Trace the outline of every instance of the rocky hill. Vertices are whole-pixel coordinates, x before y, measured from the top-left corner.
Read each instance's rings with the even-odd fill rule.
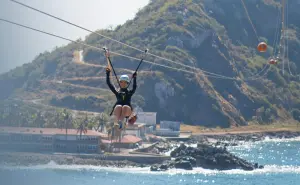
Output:
[[[268,65],[268,58],[277,56],[275,51],[279,49],[280,31],[280,1],[274,0],[247,0],[245,4],[249,18],[241,0],[152,0],[148,5],[139,11],[134,19],[128,21],[112,30],[98,30],[97,32],[140,49],[149,48],[150,53],[169,59],[169,61],[148,55],[146,61],[153,61],[158,64],[167,65],[180,71],[146,63],[143,63],[138,74],[138,87],[137,92],[133,99],[133,105],[141,107],[145,111],[151,111],[158,112],[158,120],[180,120],[187,124],[226,127],[246,124],[250,121],[255,121],[262,124],[298,117],[300,106],[300,88],[299,77],[292,75],[299,73],[300,29],[299,15],[300,1],[288,1],[288,56],[290,63],[291,73],[287,67],[284,76],[281,71],[281,62],[277,65]],[[25,100],[44,99],[45,104],[72,109],[98,112],[108,110],[112,107],[115,100],[105,83],[105,67],[107,63],[103,52],[75,43],[71,43],[64,47],[57,48],[50,52],[43,52],[35,58],[32,63],[23,65],[0,76],[0,83],[1,89],[0,96],[1,100]],[[106,46],[113,51],[134,57],[140,58],[142,53],[133,49],[107,39],[95,34],[91,34],[81,42],[98,47]],[[132,73],[139,63],[126,58],[112,54],[112,61],[118,75]],[[268,51],[264,53],[259,53],[256,48],[259,41],[264,41],[268,43]],[[202,70],[221,75],[217,78],[208,75]],[[78,60],[78,53],[82,49],[83,61]],[[254,30],[250,23],[249,16],[253,22]]]

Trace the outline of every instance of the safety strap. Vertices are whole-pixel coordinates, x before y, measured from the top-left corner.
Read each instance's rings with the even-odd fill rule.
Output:
[[[106,55],[107,61],[108,59],[109,64],[111,67],[113,71],[116,78],[118,84],[121,90],[121,88],[120,83],[115,71],[111,61],[110,58],[109,54],[109,50],[104,47],[103,48],[103,49]]]
[[[139,63],[139,64],[136,69],[135,72],[135,74],[138,70],[141,64],[146,56],[146,55],[148,51],[148,49],[145,49],[145,55],[144,55]],[[128,85],[128,87],[129,87],[132,81],[132,77]]]
[[[118,84],[121,90],[121,88],[120,83],[115,71],[111,61],[110,58],[109,54],[109,50],[107,48],[103,47],[103,49],[106,55],[107,61],[108,59],[109,64],[111,67],[117,80]],[[140,62],[135,71],[135,73],[137,72],[141,64],[146,56],[146,55],[148,51],[148,49],[145,49],[145,53]],[[114,109],[116,105],[117,104],[115,104],[110,114],[110,117],[113,113]],[[132,76],[131,79],[128,85],[128,87],[129,87],[132,81]]]

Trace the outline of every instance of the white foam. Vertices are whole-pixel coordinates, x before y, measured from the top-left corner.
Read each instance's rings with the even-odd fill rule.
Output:
[[[300,137],[288,138],[281,138],[283,139],[276,138],[272,138],[272,139],[267,136],[268,137],[266,137],[261,141],[258,142],[300,142]]]
[[[285,173],[293,173],[300,174],[300,166],[285,166],[271,165],[267,165],[262,169],[258,169],[251,171],[246,171],[238,169],[234,170],[224,170],[226,171],[211,170],[200,168],[195,168],[190,171],[178,169],[171,169],[167,171],[163,172],[151,172],[149,167],[142,168],[134,167],[119,168],[117,167],[103,167],[88,165],[60,165],[53,163],[55,162],[51,162],[45,165],[27,166],[22,166],[14,167],[10,166],[0,167],[0,168],[5,169],[14,170],[18,169],[35,170],[44,170],[48,169],[53,170],[61,170],[80,171],[84,170],[97,171],[115,172],[122,173],[139,173],[146,174],[161,175],[165,174],[165,175],[188,174],[202,174],[207,175],[230,174],[239,174],[243,175],[254,174],[264,174]]]
[[[253,147],[257,147],[257,145],[265,143],[276,143],[278,146],[281,143],[287,143],[300,142],[300,137],[290,138],[284,139],[273,138],[265,137],[263,140],[254,142],[250,141],[239,141],[237,146],[232,146],[228,147],[229,149],[232,148],[240,148],[244,150],[249,150],[253,148]]]

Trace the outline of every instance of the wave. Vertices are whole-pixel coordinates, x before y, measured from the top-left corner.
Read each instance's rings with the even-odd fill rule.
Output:
[[[271,138],[267,136],[268,137],[266,137],[261,141],[258,142],[300,142],[300,137],[288,138],[281,138],[283,139],[275,138]]]
[[[51,162],[45,165],[27,166],[0,166],[0,169],[4,169],[13,171],[16,170],[57,170],[80,171],[99,171],[106,172],[129,173],[140,173],[144,174],[163,175],[189,174],[197,174],[212,175],[227,174],[231,175],[238,174],[242,175],[257,174],[265,174],[288,173],[293,173],[300,174],[300,166],[286,166],[270,165],[266,165],[264,169],[258,169],[251,171],[246,171],[238,169],[221,171],[215,170],[211,170],[200,168],[194,168],[193,170],[189,171],[178,169],[171,169],[167,171],[161,172],[151,172],[149,167],[144,168],[132,167],[123,168],[111,167],[103,167],[88,165],[59,165],[54,162]]]
[[[241,147],[245,149],[249,149],[255,147],[256,147],[256,145],[264,143],[281,143],[296,142],[300,142],[300,137],[290,138],[280,138],[282,139],[276,138],[271,138],[267,136],[263,139],[259,141],[254,142],[252,141],[235,141],[237,142],[232,141],[231,143],[237,143],[238,145],[233,147],[231,146],[228,147],[229,149],[234,148]],[[176,148],[180,146],[180,144],[175,144],[171,147],[173,148],[169,151],[162,154],[169,156],[170,156],[171,152],[176,149]],[[197,144],[185,144],[186,146],[197,147]],[[209,139],[212,141],[216,141],[214,142],[218,141],[214,139]]]

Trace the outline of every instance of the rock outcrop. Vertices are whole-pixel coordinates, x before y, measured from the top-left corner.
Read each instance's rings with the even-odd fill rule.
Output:
[[[201,167],[206,169],[219,170],[223,170],[240,169],[244,170],[249,171],[259,168],[263,168],[263,166],[256,163],[254,164],[247,161],[234,155],[227,151],[225,147],[221,148],[215,147],[211,145],[202,143],[203,144],[198,144],[197,148],[193,147],[188,147],[182,143],[178,148],[171,152],[171,156],[176,160],[169,161],[164,164],[160,165],[155,165],[151,166],[151,171],[162,171],[167,170],[171,168],[191,170],[195,167]]]

